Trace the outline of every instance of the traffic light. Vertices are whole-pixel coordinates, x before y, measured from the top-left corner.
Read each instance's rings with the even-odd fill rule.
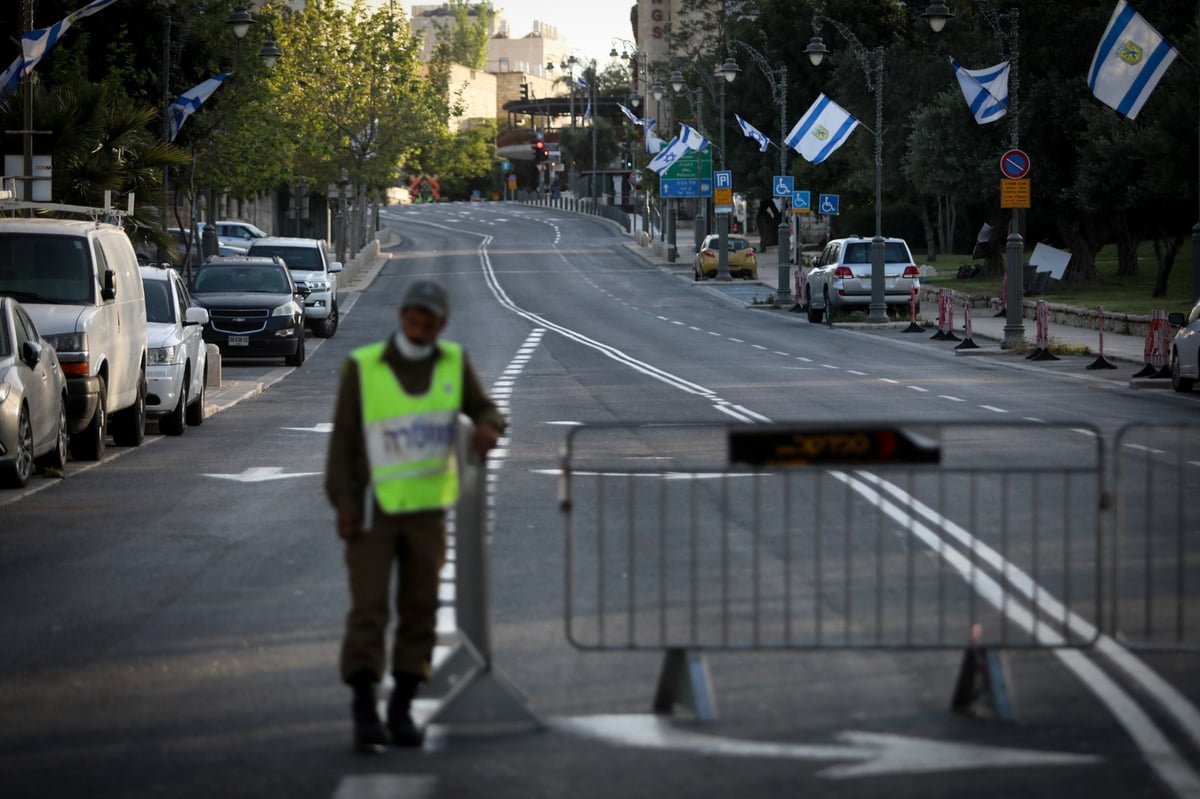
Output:
[[[529,99],[529,85],[525,83],[520,84],[521,100],[526,101]]]
[[[549,153],[543,140],[538,140],[533,145],[533,160],[535,164],[540,164],[548,159]]]

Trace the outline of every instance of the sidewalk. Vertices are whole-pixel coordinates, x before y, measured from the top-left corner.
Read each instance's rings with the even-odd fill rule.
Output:
[[[1060,344],[1075,348],[1087,347],[1091,359],[1099,360],[1102,351],[1105,360],[1124,370],[1132,365],[1131,374],[1145,365],[1144,351],[1145,337],[1105,331],[1101,350],[1100,330],[1072,326],[1051,320],[1047,325],[1047,339],[1050,345]],[[772,300],[777,291],[779,271],[776,248],[759,257],[758,281],[736,280],[726,283],[706,281],[696,287],[719,293],[733,301],[758,309]],[[673,264],[666,259],[666,243],[654,240],[644,247],[633,241],[625,243],[627,248],[654,265],[672,270],[692,283],[693,232],[691,226],[680,224],[675,232],[679,258]],[[997,318],[992,309],[972,308],[972,340],[980,349],[957,350],[956,354],[964,355],[1008,353],[999,347],[1004,338],[1005,318]],[[1031,352],[1037,349],[1037,325],[1035,319],[1025,318],[1023,322],[1024,338]],[[917,318],[928,323],[931,334],[936,331],[936,304],[922,301],[922,309]],[[960,339],[965,338],[963,310],[960,305],[955,307],[954,332]],[[795,286],[796,264],[788,264],[789,295]],[[907,324],[888,323],[890,327],[904,328]],[[866,326],[866,323],[847,323],[843,326]],[[803,314],[797,314],[798,319],[804,320]]]

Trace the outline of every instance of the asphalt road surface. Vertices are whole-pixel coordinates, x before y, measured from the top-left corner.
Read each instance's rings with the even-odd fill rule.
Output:
[[[510,204],[472,203],[389,208],[383,222],[401,237],[374,277],[346,293],[342,328],[294,370],[271,363],[225,364],[225,378],[265,387],[175,439],[151,435],[139,449],[113,447],[102,464],[69,464],[65,480],[34,480],[30,491],[0,494],[0,719],[0,796],[16,797],[514,797],[952,797],[1200,797],[1200,696],[1196,655],[1177,645],[1147,653],[1116,637],[1106,619],[1110,551],[1098,532],[1113,516],[1095,507],[1114,477],[1118,431],[1127,423],[1194,424],[1200,397],[1130,389],[1124,378],[1010,357],[958,358],[921,336],[807,324],[799,314],[752,308],[709,284],[693,284],[689,265],[652,266],[625,247],[627,236],[608,221]],[[565,603],[598,574],[613,586],[657,585],[649,560],[622,551],[567,547],[599,524],[634,525],[629,552],[690,506],[661,490],[615,498],[580,493],[569,531],[560,502],[562,457],[571,432],[614,425],[590,450],[621,483],[635,473],[665,484],[663,465],[677,458],[634,424],[885,426],[898,419],[930,426],[969,423],[981,432],[956,444],[953,467],[1011,470],[1013,485],[1101,452],[1081,482],[1010,492],[984,514],[968,495],[942,495],[919,524],[896,519],[921,564],[947,563],[997,518],[1029,520],[1025,537],[977,568],[945,582],[946,596],[984,597],[994,582],[1038,596],[1005,609],[1015,630],[1023,607],[1062,608],[1074,645],[1060,648],[1048,633],[1017,648],[988,648],[1013,716],[999,719],[986,701],[961,714],[950,709],[970,630],[961,630],[962,645],[846,645],[836,636],[789,645],[709,645],[684,662],[690,684],[711,690],[712,718],[652,711],[667,649],[623,626],[620,599],[609,635],[596,638],[598,608]],[[492,691],[502,719],[450,719],[432,726],[424,749],[365,756],[350,751],[349,691],[337,681],[336,657],[347,600],[343,565],[321,483],[337,370],[351,348],[391,334],[404,285],[418,277],[438,278],[452,293],[448,338],[461,341],[513,424],[487,468],[489,672],[465,678]],[[857,493],[814,509],[827,478],[797,488],[798,508],[747,480],[725,479],[726,493],[702,485],[705,535],[729,518],[726,550],[703,548],[711,568],[739,586],[762,564],[761,590],[778,621],[777,565],[812,558],[780,547],[773,524],[808,514],[824,543],[854,569],[805,574],[836,588],[826,599],[806,577],[795,584],[817,601],[792,607],[793,620],[858,623],[849,608],[877,608],[889,618],[897,545],[891,533],[874,538],[882,507],[910,519],[918,505],[883,501],[884,491],[924,486],[902,470],[884,484],[836,465],[821,471]],[[452,563],[443,594],[447,653],[460,601]],[[1197,453],[1170,460],[1187,438],[1139,448],[1194,473]],[[686,437],[679,442],[698,463],[722,460],[720,444]],[[1060,567],[1088,589],[1066,598],[1048,575]],[[687,547],[666,547],[663,574],[690,563]],[[1181,504],[1159,512],[1165,529],[1195,511]],[[1194,592],[1181,642],[1196,644]],[[419,709],[436,718],[447,699],[431,695]],[[1196,568],[1195,540],[1176,560]],[[757,615],[739,604],[738,624]],[[703,619],[722,618],[705,601]],[[620,506],[619,520],[597,511]]]

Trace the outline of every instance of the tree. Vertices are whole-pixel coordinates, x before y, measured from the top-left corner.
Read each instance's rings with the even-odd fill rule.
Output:
[[[435,58],[481,70],[486,67],[487,45],[491,25],[498,13],[489,2],[472,3],[467,0],[450,0],[448,9],[453,20],[451,24],[432,23],[436,31]]]

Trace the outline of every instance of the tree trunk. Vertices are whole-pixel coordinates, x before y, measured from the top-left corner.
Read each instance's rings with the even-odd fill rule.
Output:
[[[1118,257],[1118,265],[1116,273],[1119,276],[1136,276],[1138,271],[1137,253],[1138,240],[1124,215],[1116,214],[1114,220],[1114,236],[1116,240]]]
[[[1163,233],[1156,236],[1154,240],[1154,248],[1157,264],[1156,279],[1152,297],[1157,298],[1165,297],[1167,293],[1167,284],[1176,256],[1182,247],[1184,239],[1180,236],[1168,236]]]
[[[1102,244],[1094,242],[1095,236],[1078,220],[1071,220],[1060,220],[1057,226],[1065,248],[1072,253],[1070,264],[1064,277],[1064,282],[1077,282],[1098,281],[1100,277],[1095,261],[1095,256]]]
[[[928,260],[932,263],[936,258],[937,246],[935,239],[936,234],[925,203],[919,203],[920,216],[924,232]]]
[[[941,243],[942,247],[942,252],[953,252],[957,220],[957,212],[956,197],[953,195],[947,195],[946,199],[947,217],[946,234]]]

